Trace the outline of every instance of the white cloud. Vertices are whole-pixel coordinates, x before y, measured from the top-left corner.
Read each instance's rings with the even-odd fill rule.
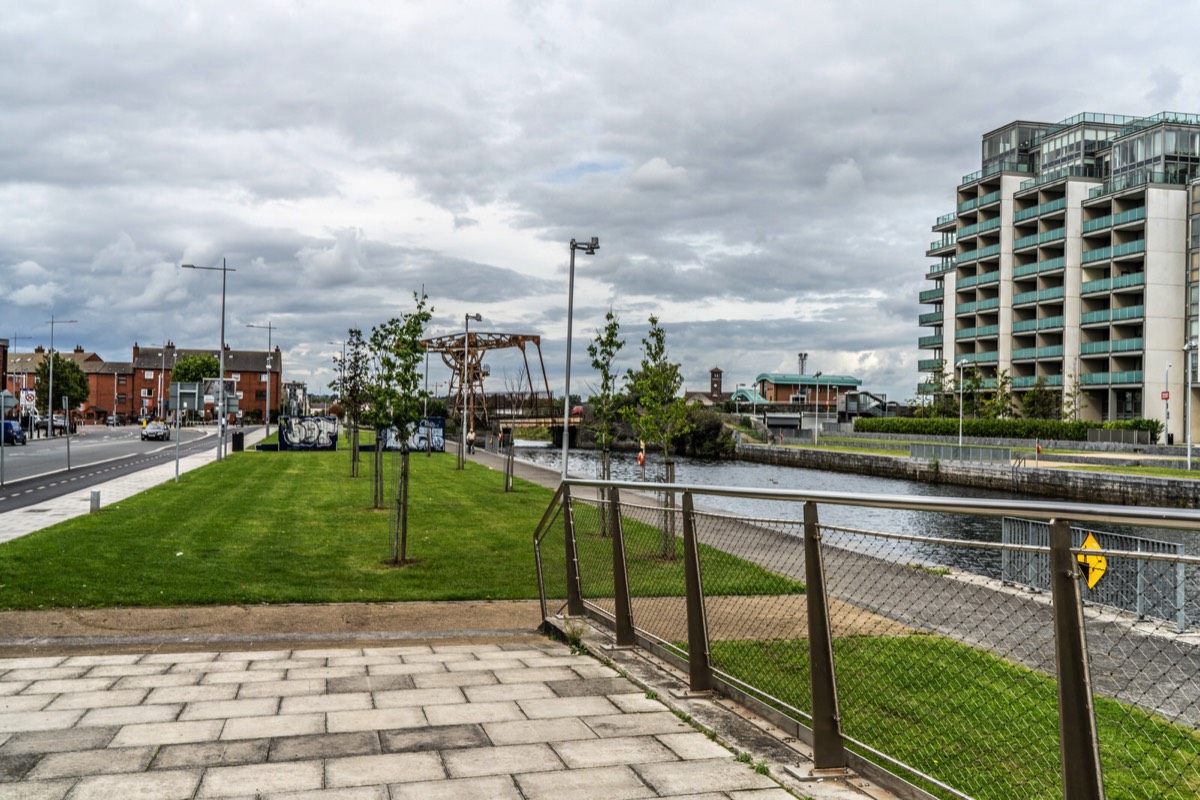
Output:
[[[639,167],[633,173],[631,182],[635,188],[643,190],[661,190],[681,188],[686,182],[687,170],[682,167],[675,167],[661,157],[654,157]]]

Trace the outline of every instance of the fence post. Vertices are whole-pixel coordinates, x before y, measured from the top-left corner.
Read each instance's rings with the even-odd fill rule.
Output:
[[[567,612],[569,616],[583,616],[585,612],[582,600],[581,593],[572,506],[569,486],[563,485],[563,492],[564,522],[567,595]]]
[[[682,502],[686,597],[688,629],[689,679],[691,692],[710,691],[712,687],[706,616],[694,519],[692,497],[690,492],[683,492]]]
[[[1067,520],[1053,519],[1050,525],[1050,560],[1055,636],[1060,734],[1060,757],[1063,780],[1063,797],[1067,800],[1102,800],[1104,794],[1089,669],[1079,581],[1079,566],[1071,550],[1071,529]]]
[[[631,601],[628,582],[623,534],[623,527],[620,509],[620,498],[618,488],[612,487],[608,489],[607,510],[611,535],[613,567],[614,602],[616,647],[631,647],[636,645],[631,610]]]
[[[811,690],[812,694],[813,769],[824,771],[845,771],[846,759],[841,728],[835,674],[829,609],[827,600],[817,507],[814,501],[806,501],[804,505],[804,534]]]

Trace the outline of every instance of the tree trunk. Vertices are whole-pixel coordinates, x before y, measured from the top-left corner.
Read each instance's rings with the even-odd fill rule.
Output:
[[[672,560],[676,557],[675,510],[675,496],[673,491],[666,491],[663,500],[663,514],[662,555],[664,559]],[[664,465],[664,482],[670,484],[675,482],[675,466],[673,460],[665,460]]]
[[[382,437],[377,430],[377,434],[374,451],[374,473],[372,477],[373,487],[373,501],[375,510],[383,508],[384,502],[383,479],[383,460]]]
[[[401,454],[401,467],[397,491],[397,501],[398,510],[396,527],[393,533],[393,564],[400,565],[407,563],[407,516],[409,496],[409,479],[410,453],[406,447]]]
[[[359,429],[356,421],[351,421],[351,428],[350,446],[351,450],[351,477],[359,477]]]

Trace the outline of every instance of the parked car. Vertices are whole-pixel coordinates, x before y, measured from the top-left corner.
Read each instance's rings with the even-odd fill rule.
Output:
[[[27,437],[25,432],[18,421],[3,421],[3,441],[5,445],[27,445]]]
[[[165,423],[158,421],[151,421],[142,429],[141,438],[144,440],[152,439],[165,441],[170,439],[170,428]]]
[[[60,414],[53,414],[53,430],[56,435],[60,435],[66,433],[66,424],[64,416]],[[48,429],[48,420],[44,417],[38,417],[34,424],[34,429],[45,434]],[[74,433],[76,429],[73,423],[71,427],[71,432]]]

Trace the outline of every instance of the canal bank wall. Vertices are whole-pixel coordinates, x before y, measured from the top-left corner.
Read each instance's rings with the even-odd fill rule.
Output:
[[[1200,481],[1045,468],[1026,465],[996,466],[919,460],[902,457],[852,453],[830,450],[750,444],[738,444],[735,457],[744,461],[944,484],[1023,493],[1079,502],[1182,508],[1200,508]]]

